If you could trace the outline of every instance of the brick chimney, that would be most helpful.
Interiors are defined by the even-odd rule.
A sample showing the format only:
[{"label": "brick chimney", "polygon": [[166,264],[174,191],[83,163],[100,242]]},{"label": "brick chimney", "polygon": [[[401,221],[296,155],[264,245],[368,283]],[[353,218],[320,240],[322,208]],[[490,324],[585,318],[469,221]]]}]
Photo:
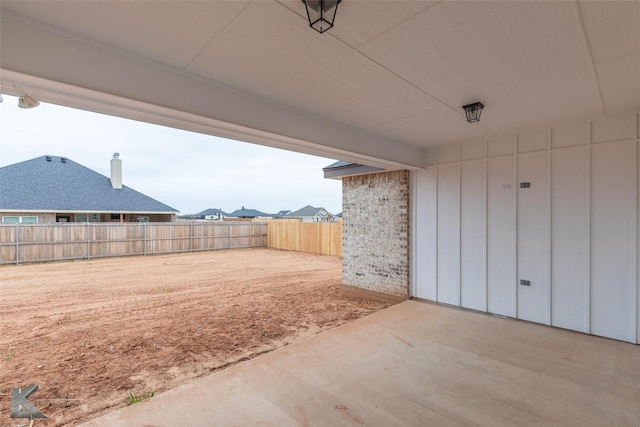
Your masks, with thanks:
[{"label": "brick chimney", "polygon": [[111,184],[114,189],[122,189],[122,162],[119,158],[119,153],[114,153],[111,162]]}]

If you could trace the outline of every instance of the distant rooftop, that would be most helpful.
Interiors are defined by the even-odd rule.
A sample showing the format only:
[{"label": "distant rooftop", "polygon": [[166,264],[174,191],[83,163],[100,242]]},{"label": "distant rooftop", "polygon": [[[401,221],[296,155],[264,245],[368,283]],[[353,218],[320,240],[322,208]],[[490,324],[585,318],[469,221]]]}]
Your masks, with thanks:
[{"label": "distant rooftop", "polygon": [[243,207],[241,209],[235,210],[228,215],[229,217],[244,218],[267,217],[272,217],[272,215],[253,209],[247,209]]},{"label": "distant rooftop", "polygon": [[313,217],[319,212],[326,209],[319,207],[314,207],[310,205],[308,205],[287,215],[289,217]]},{"label": "distant rooftop", "polygon": [[128,187],[123,185],[121,189],[114,189],[110,179],[65,157],[47,155],[0,168],[0,210],[51,211],[123,212],[150,213],[178,213],[178,210]]},{"label": "distant rooftop", "polygon": [[214,208],[209,208],[194,215],[197,216],[204,216],[221,214],[225,216],[229,216],[229,214],[225,212],[220,209]]}]

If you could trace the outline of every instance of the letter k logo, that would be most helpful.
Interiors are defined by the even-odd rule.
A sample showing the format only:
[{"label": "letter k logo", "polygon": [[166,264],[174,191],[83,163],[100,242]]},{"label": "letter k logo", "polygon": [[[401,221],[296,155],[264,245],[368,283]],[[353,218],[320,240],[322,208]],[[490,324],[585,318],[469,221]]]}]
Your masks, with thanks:
[{"label": "letter k logo", "polygon": [[39,418],[47,418],[38,408],[26,399],[38,390],[38,384],[33,385],[30,385],[24,388],[12,388],[11,395],[10,418],[26,418],[30,419]]}]

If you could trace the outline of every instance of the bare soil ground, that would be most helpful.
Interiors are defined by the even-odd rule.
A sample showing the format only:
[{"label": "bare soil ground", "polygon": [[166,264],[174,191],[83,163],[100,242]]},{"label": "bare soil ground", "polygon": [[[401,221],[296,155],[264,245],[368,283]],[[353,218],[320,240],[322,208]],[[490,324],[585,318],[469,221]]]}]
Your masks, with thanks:
[{"label": "bare soil ground", "polygon": [[223,368],[387,307],[386,303],[343,299],[341,295],[341,260],[336,257],[262,249],[250,249],[171,255],[91,260],[0,267],[0,426],[16,426],[28,420],[9,419],[10,389],[38,383],[40,388],[29,400],[48,416],[48,420],[36,420],[35,426],[74,425],[126,405],[131,392],[137,397],[150,392],[158,393]]}]

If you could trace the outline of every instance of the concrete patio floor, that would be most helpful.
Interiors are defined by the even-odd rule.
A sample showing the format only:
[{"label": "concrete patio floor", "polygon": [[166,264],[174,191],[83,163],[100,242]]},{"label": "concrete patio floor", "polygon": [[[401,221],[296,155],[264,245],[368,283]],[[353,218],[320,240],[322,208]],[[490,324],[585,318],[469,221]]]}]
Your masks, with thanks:
[{"label": "concrete patio floor", "polygon": [[640,425],[640,346],[509,319],[416,301],[407,301],[354,322],[223,370],[140,403],[124,408],[88,422],[84,426],[422,426],[500,425],[561,426]]}]

